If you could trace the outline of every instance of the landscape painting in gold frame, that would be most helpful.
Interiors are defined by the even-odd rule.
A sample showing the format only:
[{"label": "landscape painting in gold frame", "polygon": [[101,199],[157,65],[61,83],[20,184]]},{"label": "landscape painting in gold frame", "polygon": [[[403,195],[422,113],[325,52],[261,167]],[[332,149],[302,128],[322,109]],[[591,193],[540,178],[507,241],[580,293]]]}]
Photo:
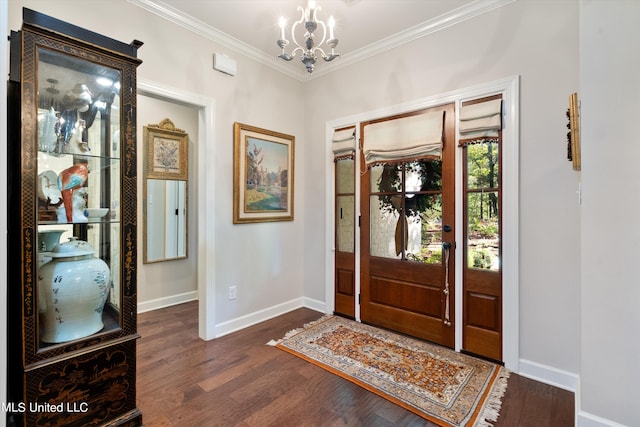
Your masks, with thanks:
[{"label": "landscape painting in gold frame", "polygon": [[236,122],[234,126],[234,195],[233,224],[280,221],[292,221],[294,217],[294,160],[295,140],[294,136]]}]

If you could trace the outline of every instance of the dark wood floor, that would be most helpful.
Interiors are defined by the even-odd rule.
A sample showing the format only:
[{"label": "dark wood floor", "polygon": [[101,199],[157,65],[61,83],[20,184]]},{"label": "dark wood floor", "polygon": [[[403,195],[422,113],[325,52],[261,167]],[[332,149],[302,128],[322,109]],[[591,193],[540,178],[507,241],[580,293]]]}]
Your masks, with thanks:
[{"label": "dark wood floor", "polygon": [[[274,347],[265,345],[269,340],[280,338],[288,331],[320,317],[320,313],[307,309],[300,309],[235,333],[207,342],[197,338],[198,302],[191,302],[139,315],[138,330],[142,337],[138,342],[138,402],[146,427],[175,426],[185,427],[202,426],[435,426],[423,419],[352,383]],[[511,374],[497,426],[565,427],[574,425],[574,398],[573,393]]]}]

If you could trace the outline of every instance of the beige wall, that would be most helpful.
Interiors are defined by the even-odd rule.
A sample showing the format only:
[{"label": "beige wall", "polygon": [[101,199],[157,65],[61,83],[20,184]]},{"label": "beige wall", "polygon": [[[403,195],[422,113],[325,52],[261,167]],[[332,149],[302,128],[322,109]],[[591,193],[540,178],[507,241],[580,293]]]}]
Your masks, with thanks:
[{"label": "beige wall", "polygon": [[578,405],[581,410],[579,425],[587,427],[605,425],[604,420],[616,421],[618,425],[637,426],[640,419],[637,404],[637,386],[640,381],[640,371],[637,367],[640,344],[637,333],[640,329],[640,271],[637,266],[640,252],[640,188],[637,163],[640,156],[638,137],[640,126],[637,115],[640,110],[640,51],[633,46],[640,37],[640,2],[629,0],[587,0],[581,2],[581,74],[582,177],[583,189],[581,248],[582,255],[580,307],[581,311],[581,337],[580,360],[581,388]]}]

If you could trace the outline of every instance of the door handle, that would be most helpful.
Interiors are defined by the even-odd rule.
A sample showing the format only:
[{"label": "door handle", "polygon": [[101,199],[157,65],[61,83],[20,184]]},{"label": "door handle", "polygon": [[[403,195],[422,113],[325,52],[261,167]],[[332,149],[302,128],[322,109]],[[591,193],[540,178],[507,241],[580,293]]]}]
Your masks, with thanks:
[{"label": "door handle", "polygon": [[445,266],[445,272],[444,287],[443,291],[445,298],[445,310],[443,323],[448,327],[452,326],[452,322],[450,320],[450,299],[449,270],[449,266],[450,250],[452,246],[451,242],[445,241],[442,244],[444,254]]}]

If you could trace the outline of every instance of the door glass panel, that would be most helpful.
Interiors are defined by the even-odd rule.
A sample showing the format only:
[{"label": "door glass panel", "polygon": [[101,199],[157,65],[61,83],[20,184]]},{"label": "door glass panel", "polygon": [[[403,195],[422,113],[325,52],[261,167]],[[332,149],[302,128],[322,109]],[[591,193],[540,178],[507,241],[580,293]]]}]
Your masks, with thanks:
[{"label": "door glass panel", "polygon": [[346,252],[353,253],[355,249],[355,162],[353,158],[338,159],[335,163],[336,185],[336,210],[335,214],[336,240],[336,250],[339,252]]},{"label": "door glass panel", "polygon": [[353,158],[347,158],[336,161],[336,191],[338,194],[351,193],[355,193],[355,180],[354,165],[355,163]]},{"label": "door glass panel", "polygon": [[467,231],[466,254],[468,268],[499,270],[500,265],[499,194],[499,144],[492,142],[486,142],[466,147],[467,188],[466,205]]},{"label": "door glass panel", "polygon": [[494,270],[498,270],[500,265],[499,252],[499,238],[500,234],[498,216],[498,194],[496,190],[489,192],[474,192],[467,195],[468,216],[467,233],[467,253],[468,267]]},{"label": "door glass panel", "polygon": [[337,196],[336,201],[336,240],[337,250],[340,252],[346,252],[353,253],[355,244],[355,198],[352,194],[348,196]]},{"label": "door glass panel", "polygon": [[467,189],[498,188],[499,184],[498,176],[499,178],[498,143],[483,143],[481,144],[469,145],[467,148]]},{"label": "door glass panel", "polygon": [[406,163],[406,176],[405,191],[407,192],[426,191],[440,191],[442,188],[442,161],[437,159],[429,159],[425,160],[417,161]]},{"label": "door glass panel", "polygon": [[380,165],[372,167],[371,192],[380,193],[371,197],[371,255],[397,259],[406,259],[421,262],[438,264],[442,262],[441,250],[442,236],[442,175],[441,160],[434,159],[395,164]]},{"label": "door glass panel", "polygon": [[409,240],[406,257],[410,260],[433,264],[438,264],[442,263],[442,199],[440,194],[418,194],[416,195],[408,195],[405,201],[406,208],[410,215],[408,219],[408,240]]},{"label": "door glass panel", "polygon": [[[398,259],[402,259],[402,246],[403,240],[402,236],[405,228],[400,220],[401,216],[398,210],[390,206],[388,201],[391,197],[384,197],[373,195],[370,199],[370,252],[372,256]],[[394,200],[399,198],[399,196],[394,196]]]},{"label": "door glass panel", "polygon": [[402,164],[387,164],[383,165],[375,165],[370,168],[371,177],[370,181],[371,183],[371,187],[370,191],[373,193],[378,192],[398,192],[402,191]]}]

